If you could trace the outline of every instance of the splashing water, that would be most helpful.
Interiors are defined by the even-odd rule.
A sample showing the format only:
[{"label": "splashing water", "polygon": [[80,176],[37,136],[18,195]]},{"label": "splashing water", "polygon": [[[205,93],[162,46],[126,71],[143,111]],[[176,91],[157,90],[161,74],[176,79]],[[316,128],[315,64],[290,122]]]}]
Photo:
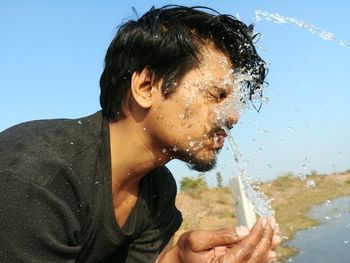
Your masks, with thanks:
[{"label": "splashing water", "polygon": [[346,40],[341,40],[336,37],[333,33],[323,30],[318,27],[314,25],[297,19],[292,17],[286,17],[281,15],[277,13],[273,13],[266,11],[260,10],[256,10],[255,13],[257,21],[257,22],[261,20],[265,20],[273,22],[277,24],[285,24],[290,23],[305,29],[311,33],[316,35],[320,37],[325,40],[333,41],[342,46],[348,48],[350,47],[350,41]]},{"label": "splashing water", "polygon": [[[274,212],[271,206],[271,200],[266,197],[263,193],[258,191],[253,188],[253,183],[251,177],[246,172],[243,165],[240,162],[242,155],[238,152],[238,148],[230,132],[230,127],[228,127],[227,116],[236,115],[237,113],[241,114],[248,106],[244,102],[249,96],[248,90],[244,88],[247,81],[254,81],[254,76],[252,71],[246,72],[242,71],[234,72],[230,70],[224,80],[224,84],[232,87],[233,91],[222,105],[215,109],[217,119],[221,127],[225,131],[232,150],[234,159],[237,164],[239,172],[239,176],[241,177],[244,190],[247,198],[253,206],[255,211],[259,216],[266,217],[273,216]],[[234,80],[227,78],[230,74],[234,74]],[[221,63],[226,63],[223,59]]]},{"label": "splashing water", "polygon": [[308,180],[306,184],[309,189],[312,189],[316,187],[316,185],[315,181],[310,179],[311,180]]},{"label": "splashing water", "polygon": [[249,200],[254,207],[255,212],[261,217],[265,217],[274,216],[275,212],[272,209],[271,203],[271,199],[267,198],[263,193],[258,191],[253,188],[252,184],[252,180],[251,178],[242,167],[239,162],[241,155],[237,150],[238,148],[229,130],[226,127],[225,132],[227,133],[230,146],[232,150],[234,159],[237,164],[239,168],[239,175],[241,176],[243,185],[247,199]]}]

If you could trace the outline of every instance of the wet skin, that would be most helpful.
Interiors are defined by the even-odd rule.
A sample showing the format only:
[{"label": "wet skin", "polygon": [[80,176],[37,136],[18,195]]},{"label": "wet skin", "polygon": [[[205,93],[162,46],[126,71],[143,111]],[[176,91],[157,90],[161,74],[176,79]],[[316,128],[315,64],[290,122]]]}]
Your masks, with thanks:
[{"label": "wet skin", "polygon": [[186,232],[180,237],[178,243],[159,258],[158,263],[170,262],[173,263],[232,263],[239,263],[243,262],[250,263],[263,263],[276,258],[276,254],[274,250],[279,244],[281,240],[278,235],[279,230],[278,226],[275,222],[274,218],[260,218],[250,231],[244,227],[234,228],[229,228],[218,230],[208,231],[202,230]]},{"label": "wet skin", "polygon": [[157,98],[149,114],[145,123],[145,127],[152,137],[152,141],[157,142],[158,150],[161,154],[161,158],[170,159],[175,158],[188,162],[195,170],[206,171],[215,166],[217,152],[223,147],[224,139],[227,135],[222,126],[232,127],[238,120],[239,116],[239,110],[235,111],[233,107],[222,114],[224,118],[218,119],[218,113],[223,111],[227,101],[232,100],[232,95],[234,92],[233,82],[232,65],[228,63],[224,63],[222,58],[227,57],[221,52],[211,47],[202,50],[203,60],[200,65],[187,73],[179,83],[176,83],[177,89],[170,97],[165,99],[160,92],[156,94]]}]

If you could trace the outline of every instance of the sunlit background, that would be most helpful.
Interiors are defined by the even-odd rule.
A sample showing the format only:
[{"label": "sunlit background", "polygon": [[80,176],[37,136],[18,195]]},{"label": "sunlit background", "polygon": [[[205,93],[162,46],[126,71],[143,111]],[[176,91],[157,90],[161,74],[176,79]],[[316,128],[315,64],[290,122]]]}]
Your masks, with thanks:
[{"label": "sunlit background", "polygon": [[[238,147],[240,164],[252,177],[266,181],[288,172],[302,176],[314,170],[320,173],[331,173],[350,169],[350,86],[349,82],[350,70],[350,47],[345,47],[350,39],[350,1],[263,1],[231,0],[203,1],[58,1],[0,1],[0,131],[18,123],[36,119],[59,118],[77,118],[99,111],[99,78],[102,71],[105,52],[117,29],[118,25],[127,19],[134,19],[141,15],[153,5],[159,7],[168,4],[203,5],[235,16],[247,23],[255,23],[255,32],[261,32],[261,37],[258,43],[258,51],[269,65],[268,86],[265,90],[263,106],[259,113],[248,109],[241,117],[239,124],[233,128],[232,133]],[[234,161],[231,149],[227,146],[219,156],[218,167],[205,175],[209,185],[216,186],[215,172],[221,172],[226,185],[230,176],[238,173],[238,166]],[[256,13],[263,11],[273,13],[307,23],[332,34],[338,39],[325,41],[320,36],[292,23],[280,24],[257,18]],[[173,161],[168,165],[178,182],[185,176],[197,174],[178,161]]]}]

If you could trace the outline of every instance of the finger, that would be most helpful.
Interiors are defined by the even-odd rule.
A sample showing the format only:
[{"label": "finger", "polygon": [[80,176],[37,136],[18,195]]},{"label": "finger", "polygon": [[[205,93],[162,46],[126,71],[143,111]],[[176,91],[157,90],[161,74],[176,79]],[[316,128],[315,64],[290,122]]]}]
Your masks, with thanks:
[{"label": "finger", "polygon": [[264,234],[264,230],[266,227],[267,223],[267,219],[265,218],[260,218],[253,227],[249,235],[245,238],[237,245],[236,245],[221,258],[222,263],[223,262],[241,262],[245,259],[249,259],[252,255],[256,246],[258,245],[262,238]]},{"label": "finger", "polygon": [[251,263],[258,263],[265,262],[268,260],[268,256],[270,251],[273,236],[276,225],[275,219],[271,217],[271,218],[268,219],[268,223],[265,229],[263,237],[255,249],[252,256],[248,262]]},{"label": "finger", "polygon": [[277,248],[281,242],[281,237],[277,235],[273,235],[272,243],[271,248],[273,250]]},{"label": "finger", "polygon": [[276,226],[274,230],[274,233],[272,241],[271,250],[273,250],[277,248],[280,244],[282,240],[281,238],[281,234],[280,230],[279,225],[280,224],[276,223]]},{"label": "finger", "polygon": [[221,257],[221,256],[226,254],[229,249],[227,246],[221,246],[217,247],[214,247],[213,249],[215,257],[217,258]]},{"label": "finger", "polygon": [[233,245],[247,236],[249,232],[248,228],[242,227],[238,227],[236,228],[226,228],[218,230],[200,230],[187,232],[182,235],[179,240],[179,245],[182,247],[188,248],[195,252],[197,252],[210,249],[214,247],[225,246],[231,246]]},{"label": "finger", "polygon": [[271,249],[268,254],[267,261],[273,260],[277,259],[277,253],[275,251],[271,251]]}]

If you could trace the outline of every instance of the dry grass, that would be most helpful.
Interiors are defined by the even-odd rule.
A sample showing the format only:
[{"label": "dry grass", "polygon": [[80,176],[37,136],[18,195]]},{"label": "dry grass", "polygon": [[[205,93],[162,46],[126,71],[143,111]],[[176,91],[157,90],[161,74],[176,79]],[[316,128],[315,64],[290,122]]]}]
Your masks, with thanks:
[{"label": "dry grass", "polygon": [[[261,190],[266,194],[273,199],[272,205],[276,213],[276,217],[283,235],[287,239],[292,239],[296,231],[312,227],[318,224],[318,222],[308,217],[307,213],[312,206],[322,203],[329,199],[333,199],[341,196],[350,195],[350,173],[341,173],[343,174],[319,175],[308,176],[306,180],[302,181],[298,178],[294,176],[286,176],[280,177],[271,182],[261,185]],[[176,234],[176,240],[183,232],[194,229],[216,229],[224,227],[231,226],[236,224],[235,212],[233,207],[231,194],[228,188],[218,189],[203,190],[195,199],[186,193],[179,193],[177,199],[177,206],[182,211],[184,222],[179,230]],[[278,250],[279,262],[284,262],[284,259],[296,253],[295,249],[287,247],[282,243]],[[310,179],[314,180],[317,186],[313,189],[308,189],[305,182]]]}]

